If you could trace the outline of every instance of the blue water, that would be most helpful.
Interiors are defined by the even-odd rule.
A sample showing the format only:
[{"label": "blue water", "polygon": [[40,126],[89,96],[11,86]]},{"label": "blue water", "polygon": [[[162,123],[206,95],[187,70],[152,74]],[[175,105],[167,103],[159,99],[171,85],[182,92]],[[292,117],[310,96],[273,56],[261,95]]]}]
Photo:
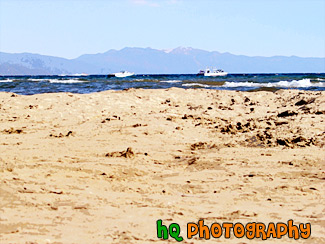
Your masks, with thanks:
[{"label": "blue water", "polygon": [[131,77],[123,78],[110,77],[103,75],[75,76],[76,75],[66,76],[60,76],[56,75],[50,76],[0,76],[0,91],[29,95],[34,94],[60,92],[83,93],[89,93],[110,90],[120,90],[132,88],[155,89],[165,89],[173,87],[186,88],[196,88],[226,90],[251,91],[264,90],[275,91],[279,89],[292,89],[325,91],[325,73],[317,74],[309,73],[311,74],[230,74],[225,77],[211,77],[197,76],[192,74],[172,75],[136,75]]}]

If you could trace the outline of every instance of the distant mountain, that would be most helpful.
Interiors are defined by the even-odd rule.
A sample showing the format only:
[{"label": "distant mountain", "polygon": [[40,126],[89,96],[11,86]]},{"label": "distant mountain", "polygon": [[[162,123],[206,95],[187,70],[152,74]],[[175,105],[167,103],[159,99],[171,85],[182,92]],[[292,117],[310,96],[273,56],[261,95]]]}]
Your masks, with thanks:
[{"label": "distant mountain", "polygon": [[263,57],[252,57],[227,53],[222,53],[215,51],[211,52],[198,49],[179,47],[171,50],[159,50],[148,48],[126,48],[119,50],[110,50],[104,53],[94,54],[86,54],[74,59],[69,59],[28,53],[12,54],[0,52],[0,75],[24,75],[67,74],[83,73],[92,74],[106,74],[126,70],[134,72],[138,74],[163,74],[196,73],[201,69],[208,67],[215,67],[223,69],[230,73],[325,73],[325,58],[303,58],[294,56],[288,57],[283,56]]},{"label": "distant mountain", "polygon": [[70,74],[77,73],[81,70],[86,70],[90,73],[96,73],[99,69],[91,64],[86,63],[76,60],[71,60],[63,58],[48,56],[36,54],[26,53],[12,54],[0,52],[0,75],[43,75],[66,74]]}]

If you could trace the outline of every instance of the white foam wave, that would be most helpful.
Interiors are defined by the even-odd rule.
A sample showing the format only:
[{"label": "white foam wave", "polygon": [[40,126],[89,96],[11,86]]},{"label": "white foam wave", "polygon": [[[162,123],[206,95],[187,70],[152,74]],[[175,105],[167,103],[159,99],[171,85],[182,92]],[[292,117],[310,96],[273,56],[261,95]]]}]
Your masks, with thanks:
[{"label": "white foam wave", "polygon": [[131,81],[141,81],[146,82],[159,81],[158,79],[150,79],[146,78],[148,79],[142,78],[137,78],[139,79],[134,79]]},{"label": "white foam wave", "polygon": [[211,87],[209,85],[197,83],[184,83],[186,84],[182,84],[182,86],[191,87],[189,86],[193,86],[206,87],[204,88]]},{"label": "white foam wave", "polygon": [[72,79],[50,79],[44,78],[46,79],[38,78],[29,78],[28,81],[34,81],[36,82],[40,81],[54,83],[77,83],[90,82],[86,80],[80,80],[76,78]]},{"label": "white foam wave", "polygon": [[13,82],[13,80],[11,79],[6,79],[4,80],[0,80],[0,82],[4,82],[2,83],[9,82]]},{"label": "white foam wave", "polygon": [[222,86],[225,87],[282,87],[295,88],[318,87],[325,87],[325,83],[322,82],[314,83],[311,82],[310,79],[302,79],[302,80],[282,81],[271,83],[264,83],[244,82],[224,82],[226,83]]},{"label": "white foam wave", "polygon": [[51,79],[47,80],[48,82],[53,83],[80,83],[89,82],[88,80],[84,80],[72,79],[66,79],[62,80],[56,79]]},{"label": "white foam wave", "polygon": [[27,78],[28,81],[46,81],[49,79],[43,79],[31,78]]},{"label": "white foam wave", "polygon": [[183,81],[180,80],[162,80],[159,82],[170,83],[178,83]]}]

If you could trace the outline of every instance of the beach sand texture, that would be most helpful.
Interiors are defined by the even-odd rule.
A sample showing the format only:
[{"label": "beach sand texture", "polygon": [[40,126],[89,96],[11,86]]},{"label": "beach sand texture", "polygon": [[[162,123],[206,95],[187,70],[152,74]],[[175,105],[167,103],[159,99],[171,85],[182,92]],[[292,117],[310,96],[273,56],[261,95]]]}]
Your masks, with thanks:
[{"label": "beach sand texture", "polygon": [[[0,175],[1,181],[0,204],[0,243],[164,243],[168,241],[158,240],[156,232],[156,220],[163,219],[163,224],[178,223],[181,227],[184,243],[209,243],[217,240],[186,239],[186,223],[203,219],[207,225],[217,222],[286,222],[292,218],[295,224],[311,222],[312,232],[310,239],[297,241],[284,236],[281,240],[269,239],[266,243],[325,243],[325,189],[324,185],[325,173],[325,92],[316,91],[280,90],[276,92],[245,92],[172,88],[167,90],[154,90],[134,89],[86,94],[59,93],[24,96],[8,93],[0,93]],[[252,240],[220,237],[220,243],[260,243],[261,239]],[[177,242],[169,238],[168,242]]]}]

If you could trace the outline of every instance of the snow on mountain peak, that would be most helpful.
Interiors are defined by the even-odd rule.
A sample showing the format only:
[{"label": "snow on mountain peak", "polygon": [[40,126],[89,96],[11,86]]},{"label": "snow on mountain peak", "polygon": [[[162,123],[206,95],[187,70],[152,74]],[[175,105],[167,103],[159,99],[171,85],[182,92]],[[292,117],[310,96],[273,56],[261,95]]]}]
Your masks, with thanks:
[{"label": "snow on mountain peak", "polygon": [[193,48],[189,47],[180,47],[182,46],[172,49],[165,49],[161,50],[164,51],[166,53],[170,53],[185,54],[189,54],[190,51],[194,50]]}]

